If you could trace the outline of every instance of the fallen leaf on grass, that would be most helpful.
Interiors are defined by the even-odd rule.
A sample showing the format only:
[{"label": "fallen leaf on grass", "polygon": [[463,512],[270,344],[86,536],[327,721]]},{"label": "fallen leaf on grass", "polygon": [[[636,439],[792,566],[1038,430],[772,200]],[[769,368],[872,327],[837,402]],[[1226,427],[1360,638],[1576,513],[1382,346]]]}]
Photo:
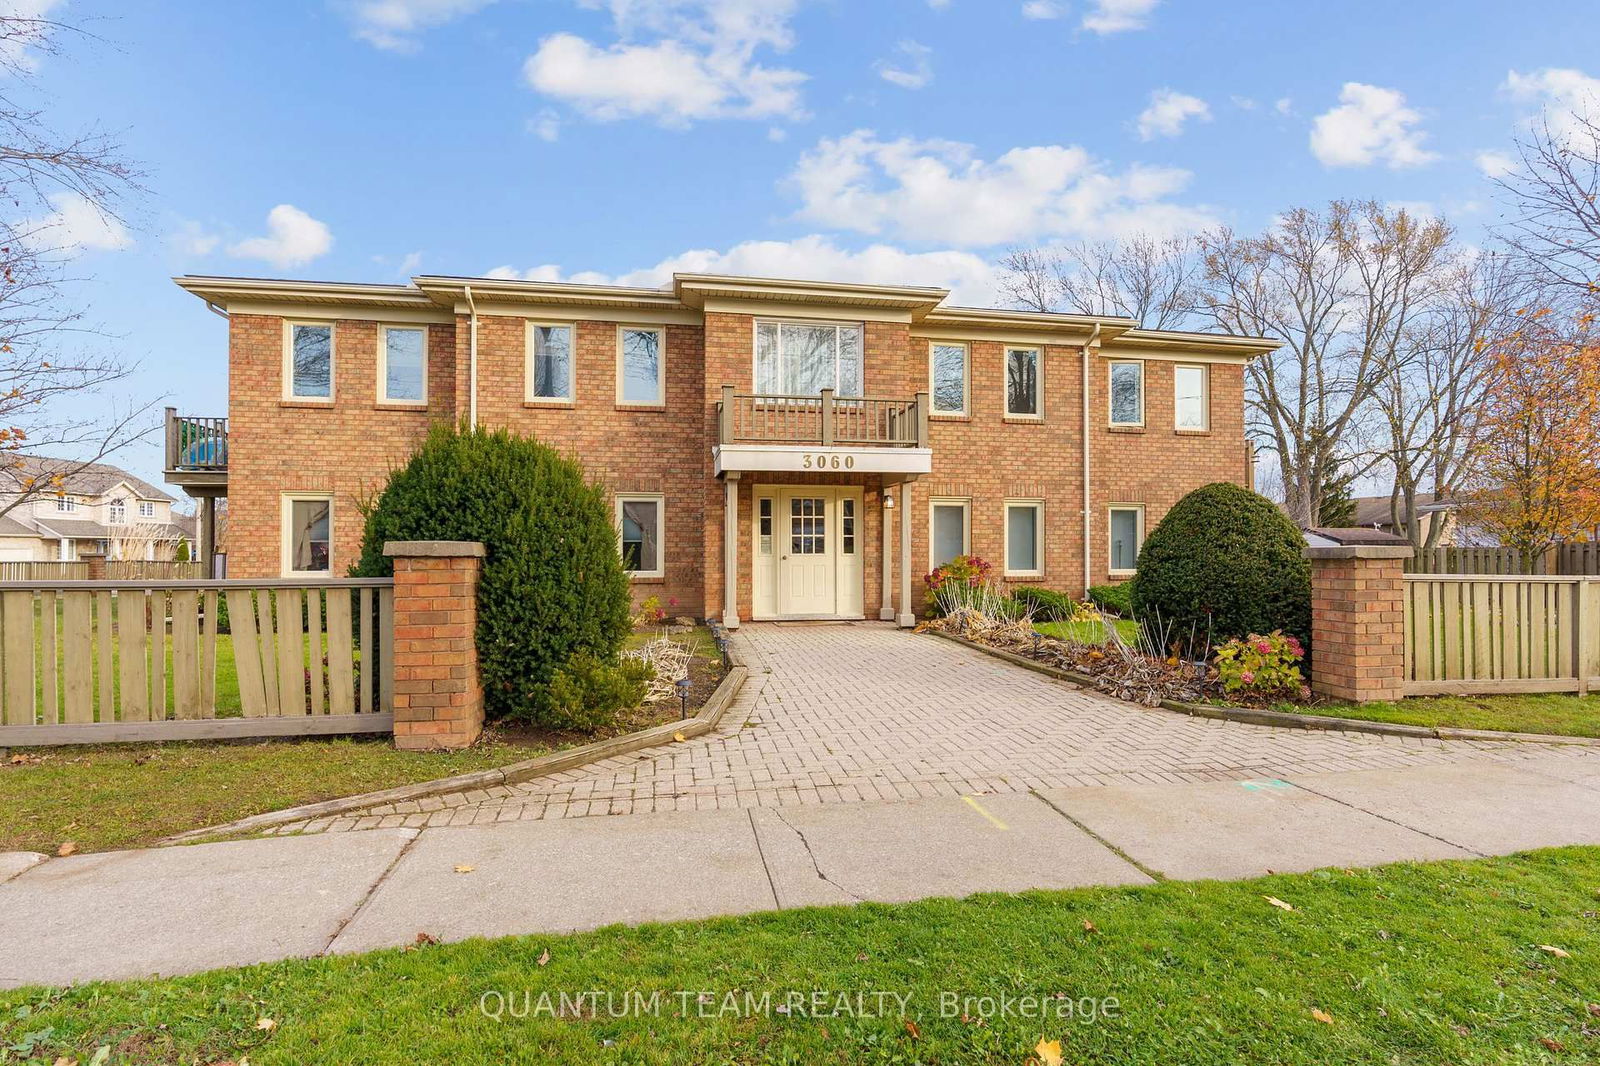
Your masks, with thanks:
[{"label": "fallen leaf on grass", "polygon": [[59,845],[56,853],[58,857],[67,857],[76,853],[78,849],[76,842],[68,841]]},{"label": "fallen leaf on grass", "polygon": [[407,946],[408,950],[423,946],[436,945],[441,941],[433,934],[423,931],[416,934],[413,944]]},{"label": "fallen leaf on grass", "polygon": [[1054,1040],[1048,1041],[1041,1037],[1034,1050],[1042,1066],[1061,1066],[1063,1060],[1060,1040]]},{"label": "fallen leaf on grass", "polygon": [[1334,1021],[1333,1017],[1328,1013],[1318,1008],[1311,1009],[1311,1016],[1317,1021],[1324,1024],[1332,1025]]},{"label": "fallen leaf on grass", "polygon": [[541,952],[536,961],[538,966],[543,967],[549,963],[551,957],[548,949],[546,949]]},{"label": "fallen leaf on grass", "polygon": [[1600,1003],[1592,1003],[1586,1005],[1587,1012],[1592,1016],[1596,1017],[1600,1017]]},{"label": "fallen leaf on grass", "polygon": [[1272,896],[1266,896],[1262,897],[1271,905],[1286,912],[1292,912],[1295,908],[1290,904],[1282,900]]},{"label": "fallen leaf on grass", "polygon": [[1559,947],[1545,944],[1540,944],[1538,949],[1559,958],[1569,958],[1571,953]]},{"label": "fallen leaf on grass", "polygon": [[916,1022],[910,1019],[904,1019],[904,1026],[905,1030],[912,1040],[919,1040],[921,1036],[920,1029]]},{"label": "fallen leaf on grass", "polygon": [[1540,1037],[1538,1042],[1548,1050],[1553,1052],[1560,1053],[1566,1050],[1565,1045],[1555,1039],[1547,1037]]},{"label": "fallen leaf on grass", "polygon": [[273,1019],[266,1017],[261,1017],[255,1024],[255,1029],[263,1031],[271,1031],[277,1027],[277,1022]]},{"label": "fallen leaf on grass", "polygon": [[471,873],[475,870],[475,866],[463,863],[454,865],[454,872],[461,874]]},{"label": "fallen leaf on grass", "polygon": [[1085,932],[1093,933],[1098,932],[1098,928],[1092,921],[1085,919],[1082,923],[1082,927]]}]

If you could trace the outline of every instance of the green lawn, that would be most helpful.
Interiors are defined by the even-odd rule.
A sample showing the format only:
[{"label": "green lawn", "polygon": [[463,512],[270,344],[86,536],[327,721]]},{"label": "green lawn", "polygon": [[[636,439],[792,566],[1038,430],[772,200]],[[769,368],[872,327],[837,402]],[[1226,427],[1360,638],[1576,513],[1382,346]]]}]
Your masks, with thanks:
[{"label": "green lawn", "polygon": [[[703,922],[467,943],[281,963],[175,979],[0,993],[0,1046],[11,1045],[13,1060],[186,1063],[541,1063],[1024,1064],[1041,1039],[1058,1040],[1069,1064],[1469,1064],[1595,1062],[1600,1055],[1600,848],[1570,848],[1506,858],[1273,877],[1242,883],[1205,882],[797,911]],[[542,1006],[561,994],[598,993],[577,1016],[549,1017]],[[1024,1018],[967,998],[1035,996]],[[821,1012],[762,1010],[814,992],[831,1004]],[[841,995],[868,1008],[856,1016],[833,1008]]]},{"label": "green lawn", "polygon": [[[1084,621],[1080,622],[1038,622],[1035,627],[1039,632],[1056,639],[1093,644],[1104,643],[1108,638],[1101,622]],[[1126,642],[1137,645],[1138,637],[1138,623],[1128,619],[1113,619],[1113,623],[1117,631]]]},{"label": "green lawn", "polygon": [[1341,717],[1424,726],[1481,729],[1591,737],[1600,737],[1600,695],[1580,696],[1573,694],[1515,694],[1492,696],[1459,696],[1413,697],[1394,702],[1373,702],[1364,704],[1334,703],[1305,707],[1290,703],[1273,708],[1292,713]]}]

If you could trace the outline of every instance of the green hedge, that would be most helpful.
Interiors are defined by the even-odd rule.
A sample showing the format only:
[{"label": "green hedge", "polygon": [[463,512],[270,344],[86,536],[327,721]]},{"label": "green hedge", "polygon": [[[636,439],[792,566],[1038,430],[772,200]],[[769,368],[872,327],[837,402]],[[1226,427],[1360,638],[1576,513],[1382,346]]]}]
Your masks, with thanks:
[{"label": "green hedge", "polygon": [[1089,590],[1089,600],[1103,611],[1113,613],[1124,618],[1133,618],[1133,606],[1130,582],[1121,582],[1116,584],[1091,586]]},{"label": "green hedge", "polygon": [[1076,610],[1076,602],[1069,596],[1051,589],[1033,586],[1019,586],[1011,592],[1012,599],[1024,608],[1031,608],[1035,621],[1069,621],[1074,617]]}]

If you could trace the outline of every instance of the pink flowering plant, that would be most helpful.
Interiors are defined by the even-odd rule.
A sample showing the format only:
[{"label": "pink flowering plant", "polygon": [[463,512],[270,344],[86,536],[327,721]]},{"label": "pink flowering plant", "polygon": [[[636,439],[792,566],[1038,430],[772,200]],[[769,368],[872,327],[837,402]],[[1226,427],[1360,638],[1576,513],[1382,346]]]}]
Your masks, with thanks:
[{"label": "pink flowering plant", "polygon": [[1284,695],[1305,697],[1307,691],[1300,665],[1304,657],[1304,648],[1296,637],[1275,630],[1269,635],[1250,634],[1247,638],[1230,640],[1215,651],[1214,663],[1225,692],[1265,696]]},{"label": "pink flowering plant", "polygon": [[928,606],[937,613],[944,614],[955,606],[963,605],[969,592],[974,594],[988,586],[993,570],[992,564],[975,555],[961,555],[925,574]]}]

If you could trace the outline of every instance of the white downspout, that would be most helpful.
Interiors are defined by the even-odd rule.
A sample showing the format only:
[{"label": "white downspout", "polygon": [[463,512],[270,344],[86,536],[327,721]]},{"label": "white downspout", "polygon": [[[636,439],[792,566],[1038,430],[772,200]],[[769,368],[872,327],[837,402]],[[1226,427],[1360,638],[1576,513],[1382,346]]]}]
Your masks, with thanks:
[{"label": "white downspout", "polygon": [[1082,347],[1082,479],[1083,505],[1082,540],[1083,570],[1083,593],[1086,598],[1092,583],[1091,548],[1091,517],[1092,511],[1090,425],[1090,347],[1098,345],[1101,328],[1100,323],[1096,322],[1088,339]]},{"label": "white downspout", "polygon": [[478,317],[470,284],[464,287],[464,295],[470,312],[469,343],[469,423],[475,429],[478,425],[477,396],[478,364]]}]

